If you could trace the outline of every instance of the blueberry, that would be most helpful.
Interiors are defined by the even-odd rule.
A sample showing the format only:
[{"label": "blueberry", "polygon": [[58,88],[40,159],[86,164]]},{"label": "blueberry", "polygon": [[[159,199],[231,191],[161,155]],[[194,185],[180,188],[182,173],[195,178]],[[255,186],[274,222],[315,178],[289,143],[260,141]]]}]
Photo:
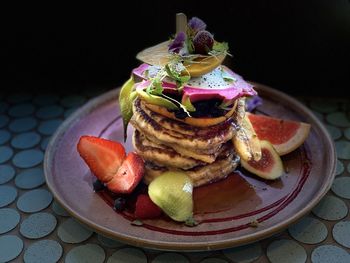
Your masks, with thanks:
[{"label": "blueberry", "polygon": [[186,112],[181,108],[179,110],[175,111],[175,117],[179,119],[184,119],[188,116]]},{"label": "blueberry", "polygon": [[115,200],[114,205],[114,210],[119,211],[119,212],[124,210],[126,206],[126,199],[122,197],[119,197]]},{"label": "blueberry", "polygon": [[102,191],[105,187],[103,183],[99,180],[96,180],[93,184],[93,188],[95,192]]}]

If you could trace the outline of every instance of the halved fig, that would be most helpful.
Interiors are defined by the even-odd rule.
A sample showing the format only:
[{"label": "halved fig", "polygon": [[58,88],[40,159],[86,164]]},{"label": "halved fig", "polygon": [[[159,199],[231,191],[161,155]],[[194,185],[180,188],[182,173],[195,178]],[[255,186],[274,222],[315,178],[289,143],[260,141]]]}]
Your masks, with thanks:
[{"label": "halved fig", "polygon": [[260,161],[248,160],[250,161],[241,160],[241,164],[245,169],[254,174],[262,178],[269,180],[273,180],[278,178],[282,176],[284,172],[283,164],[281,158],[273,147],[271,143],[265,140],[260,141],[262,155]]}]

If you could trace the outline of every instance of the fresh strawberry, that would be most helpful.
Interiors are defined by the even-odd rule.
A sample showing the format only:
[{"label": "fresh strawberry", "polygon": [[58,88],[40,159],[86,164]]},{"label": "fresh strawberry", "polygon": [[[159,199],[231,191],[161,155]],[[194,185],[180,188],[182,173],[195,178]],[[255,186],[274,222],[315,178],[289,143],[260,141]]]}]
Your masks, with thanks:
[{"label": "fresh strawberry", "polygon": [[159,217],[162,213],[162,210],[154,203],[153,202],[147,194],[140,194],[137,198],[137,199],[135,207],[135,217],[139,219],[150,219]]},{"label": "fresh strawberry", "polygon": [[145,169],[144,167],[144,163],[141,157],[134,152],[130,152],[127,156],[117,172],[113,178],[107,184],[107,188],[114,192],[119,193],[131,193],[136,187],[142,178],[144,174]]},{"label": "fresh strawberry", "polygon": [[120,143],[92,136],[82,136],[79,141],[77,148],[80,155],[84,160],[87,164],[94,175],[101,181],[105,183],[109,182],[116,174],[118,170],[121,166],[126,154],[124,147]]}]

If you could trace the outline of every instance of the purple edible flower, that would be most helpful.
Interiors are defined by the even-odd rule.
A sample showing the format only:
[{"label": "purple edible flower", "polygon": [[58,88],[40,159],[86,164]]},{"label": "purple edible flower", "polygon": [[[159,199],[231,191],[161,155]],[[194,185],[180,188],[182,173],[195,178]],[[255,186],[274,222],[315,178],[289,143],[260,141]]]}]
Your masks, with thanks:
[{"label": "purple edible flower", "polygon": [[262,99],[262,98],[257,95],[255,96],[253,96],[247,99],[246,108],[246,109],[248,112],[252,112],[255,108],[261,105],[262,105],[263,100]]},{"label": "purple edible flower", "polygon": [[202,20],[197,17],[194,17],[190,19],[188,23],[188,26],[192,34],[194,35],[198,32],[206,29],[206,25]]},{"label": "purple edible flower", "polygon": [[185,43],[186,35],[184,32],[178,32],[174,39],[170,44],[168,49],[170,52],[179,53],[182,48],[183,48]]}]

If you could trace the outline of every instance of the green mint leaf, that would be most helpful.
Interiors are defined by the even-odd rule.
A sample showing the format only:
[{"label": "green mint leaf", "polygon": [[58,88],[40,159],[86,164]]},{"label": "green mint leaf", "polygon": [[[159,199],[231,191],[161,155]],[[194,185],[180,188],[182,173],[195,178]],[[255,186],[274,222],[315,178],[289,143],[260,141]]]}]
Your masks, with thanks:
[{"label": "green mint leaf", "polygon": [[213,46],[212,50],[217,52],[219,53],[223,53],[228,52],[229,48],[228,43],[226,42],[215,42]]}]

